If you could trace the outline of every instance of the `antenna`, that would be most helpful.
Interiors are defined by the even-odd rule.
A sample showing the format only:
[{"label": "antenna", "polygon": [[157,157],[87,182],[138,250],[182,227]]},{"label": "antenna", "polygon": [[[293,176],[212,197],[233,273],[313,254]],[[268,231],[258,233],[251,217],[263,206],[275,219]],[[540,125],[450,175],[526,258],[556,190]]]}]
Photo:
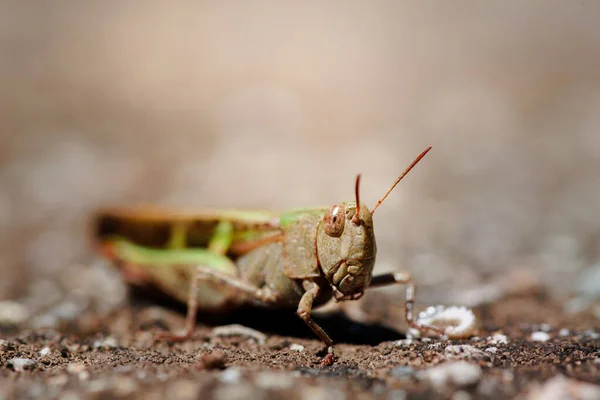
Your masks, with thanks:
[{"label": "antenna", "polygon": [[357,225],[360,223],[360,216],[359,218],[360,210],[360,200],[359,193],[361,176],[359,173],[356,178],[355,188],[356,206],[356,210],[354,215],[352,219],[352,222]]},{"label": "antenna", "polygon": [[[370,214],[374,214],[375,211],[380,205],[387,197],[390,193],[396,186],[408,173],[431,149],[432,147],[430,146],[421,153],[405,170],[397,179],[393,184],[383,196],[376,204],[372,210]],[[358,187],[358,181],[357,184]]]}]

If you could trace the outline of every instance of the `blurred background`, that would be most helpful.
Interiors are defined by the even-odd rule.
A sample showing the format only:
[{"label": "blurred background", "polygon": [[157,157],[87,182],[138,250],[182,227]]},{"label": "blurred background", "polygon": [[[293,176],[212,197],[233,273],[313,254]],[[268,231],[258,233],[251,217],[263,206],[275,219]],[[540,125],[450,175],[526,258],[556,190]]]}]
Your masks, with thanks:
[{"label": "blurred background", "polygon": [[[286,209],[352,200],[356,173],[363,173],[362,198],[371,207],[418,153],[431,144],[433,149],[381,207],[374,218],[379,250],[377,272],[401,269],[412,271],[419,285],[419,302],[441,301],[473,303],[526,283],[548,288],[553,295],[589,299],[600,294],[600,23],[600,3],[589,1],[384,1],[280,2],[276,1],[188,2],[64,1],[0,1],[0,298],[5,300],[3,318],[30,316],[49,306],[60,309],[36,322],[40,326],[100,299],[107,309],[121,301],[123,292],[114,270],[94,260],[88,236],[89,213],[103,205],[148,202],[177,206]],[[402,289],[390,290],[402,298]]]}]

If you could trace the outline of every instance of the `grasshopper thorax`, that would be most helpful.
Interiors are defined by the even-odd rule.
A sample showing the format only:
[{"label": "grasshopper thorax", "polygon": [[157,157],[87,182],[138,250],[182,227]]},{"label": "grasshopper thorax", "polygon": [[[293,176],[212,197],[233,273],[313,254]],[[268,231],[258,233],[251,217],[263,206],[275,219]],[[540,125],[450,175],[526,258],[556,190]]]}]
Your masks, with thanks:
[{"label": "grasshopper thorax", "polygon": [[361,296],[370,283],[376,255],[376,245],[373,228],[372,214],[362,202],[358,208],[358,216],[356,202],[347,202],[334,205],[325,214],[318,227],[317,236],[317,254],[322,271],[334,289],[338,299],[357,298]]}]

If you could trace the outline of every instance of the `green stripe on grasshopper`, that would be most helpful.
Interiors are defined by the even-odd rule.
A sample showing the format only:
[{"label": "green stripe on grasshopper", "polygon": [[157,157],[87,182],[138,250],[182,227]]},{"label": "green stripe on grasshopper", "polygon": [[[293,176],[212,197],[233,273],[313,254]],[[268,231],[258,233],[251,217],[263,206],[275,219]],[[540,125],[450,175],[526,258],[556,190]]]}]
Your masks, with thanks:
[{"label": "green stripe on grasshopper", "polygon": [[303,208],[295,209],[285,213],[281,214],[280,219],[280,225],[283,230],[288,227],[293,223],[307,216],[322,216],[330,207],[317,207],[315,208]]},{"label": "green stripe on grasshopper", "polygon": [[146,267],[163,267],[167,268],[174,265],[206,265],[226,273],[235,274],[236,270],[232,263],[228,258],[205,249],[194,248],[182,249],[158,249],[145,247],[136,245],[125,239],[119,238],[114,238],[105,242],[113,258]]}]

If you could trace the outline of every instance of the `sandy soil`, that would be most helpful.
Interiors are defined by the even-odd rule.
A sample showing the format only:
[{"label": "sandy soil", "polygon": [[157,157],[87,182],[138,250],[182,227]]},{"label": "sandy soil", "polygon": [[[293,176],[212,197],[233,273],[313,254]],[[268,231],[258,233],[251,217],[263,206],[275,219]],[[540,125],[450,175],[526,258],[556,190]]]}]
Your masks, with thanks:
[{"label": "sandy soil", "polygon": [[[363,398],[373,396],[392,399],[415,398],[449,398],[458,399],[481,398],[600,398],[600,353],[598,321],[590,311],[573,314],[560,313],[562,306],[540,293],[516,296],[476,309],[481,327],[479,337],[461,341],[405,339],[402,333],[390,328],[390,320],[373,325],[352,321],[339,311],[317,319],[336,341],[337,361],[331,366],[320,366],[323,346],[293,313],[264,310],[241,310],[223,318],[203,315],[192,339],[182,343],[154,342],[153,335],[162,329],[178,329],[184,322],[182,311],[138,300],[132,305],[104,318],[87,315],[58,330],[21,330],[4,328],[0,348],[0,398],[159,398],[167,395],[173,399],[211,398],[224,399],[249,398],[322,399]],[[252,329],[247,333],[222,336],[222,327],[234,323]],[[381,307],[396,307],[380,301]]]}]

